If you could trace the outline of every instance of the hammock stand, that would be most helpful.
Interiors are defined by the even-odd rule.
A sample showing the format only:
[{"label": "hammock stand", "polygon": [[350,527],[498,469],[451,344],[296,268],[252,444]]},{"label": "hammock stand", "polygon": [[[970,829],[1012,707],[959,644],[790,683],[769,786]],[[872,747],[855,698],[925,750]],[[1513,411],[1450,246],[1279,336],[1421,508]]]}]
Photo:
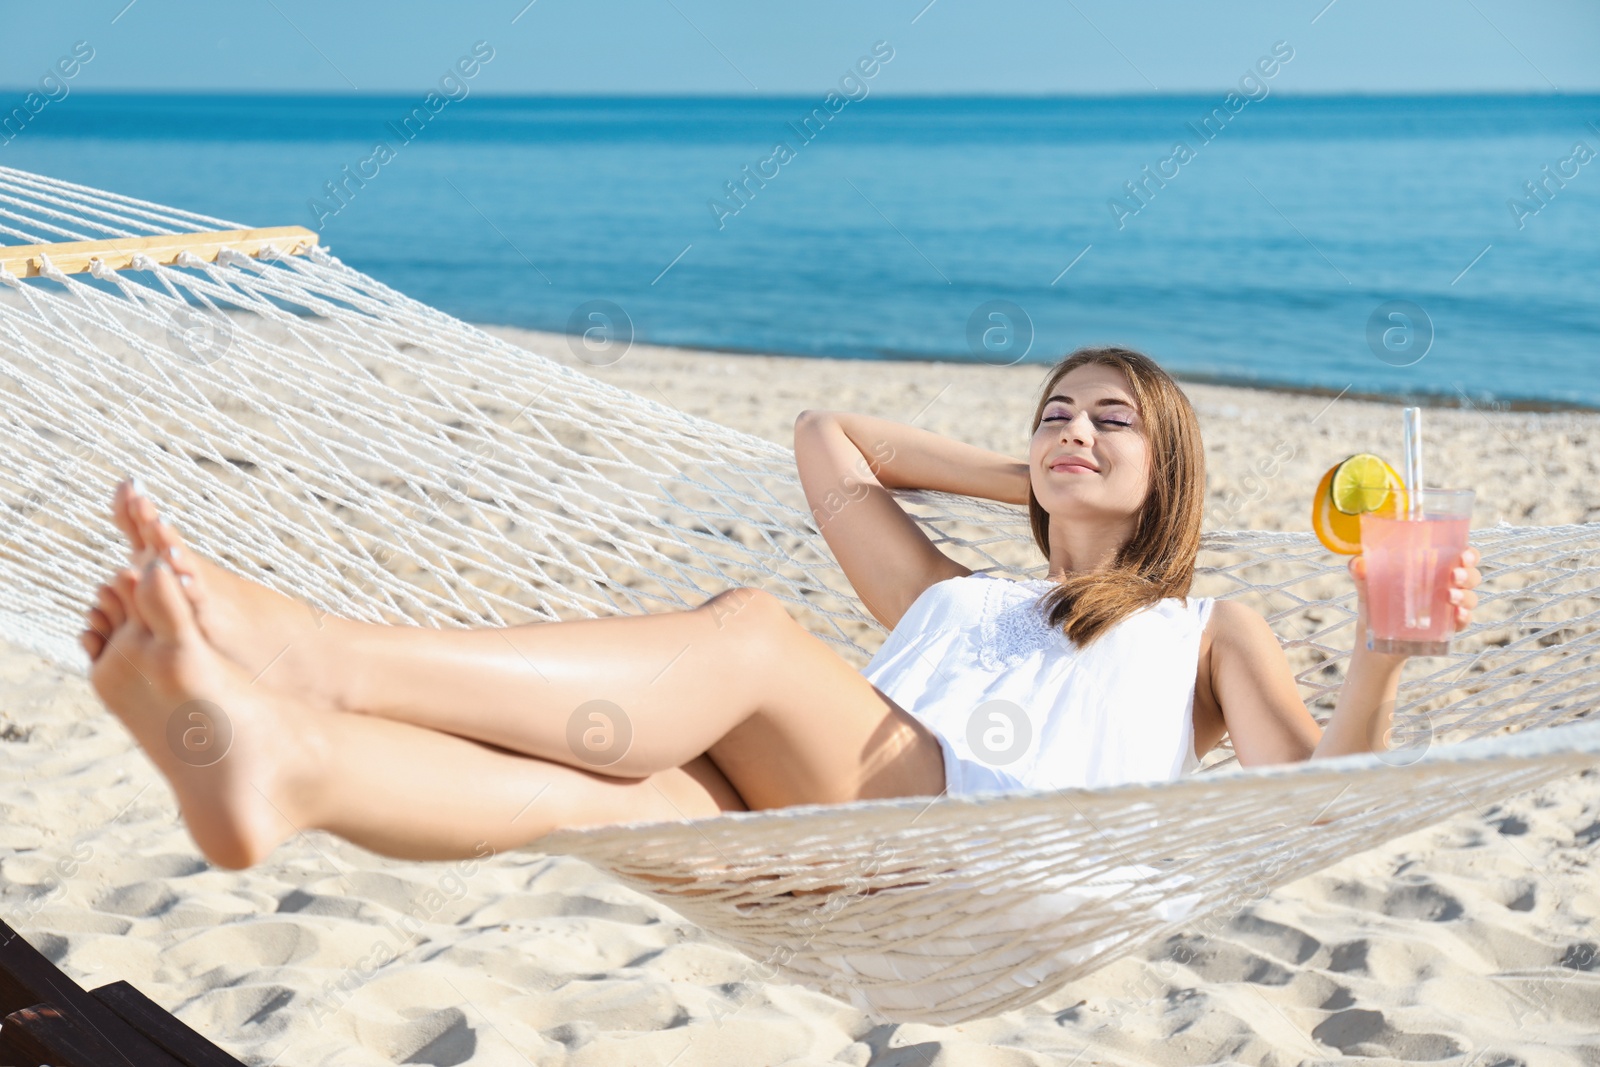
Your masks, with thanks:
[{"label": "hammock stand", "polygon": [[[731,584],[765,587],[845,658],[862,665],[884,635],[835,567],[798,487],[792,451],[623,390],[488,335],[349,269],[299,227],[260,230],[10,168],[0,168],[0,242],[0,305],[0,516],[0,636],[71,670],[86,669],[75,635],[93,587],[121,558],[121,542],[105,511],[112,484],[138,474],[202,553],[319,609],[365,620],[435,626],[493,625],[693,607]],[[1224,923],[1250,898],[1399,836],[1594,766],[1600,757],[1600,721],[1586,721],[1600,687],[1600,524],[1524,527],[1503,524],[1473,532],[1485,578],[1475,622],[1451,656],[1412,662],[1401,686],[1391,751],[1288,766],[1240,769],[1226,743],[1180,781],[954,800],[905,799],[552,833],[534,850],[578,856],[658,899],[759,962],[764,974],[832,993],[880,1020],[954,1023],[1027,1005],[1119,957],[1164,939]],[[1265,613],[1285,647],[1312,713],[1326,722],[1351,640],[1354,604],[1343,565],[1308,534],[1211,530],[1204,537],[1195,594],[1246,597]],[[945,493],[896,491],[937,545],[976,570],[1033,578],[1042,570],[1020,509]]]}]

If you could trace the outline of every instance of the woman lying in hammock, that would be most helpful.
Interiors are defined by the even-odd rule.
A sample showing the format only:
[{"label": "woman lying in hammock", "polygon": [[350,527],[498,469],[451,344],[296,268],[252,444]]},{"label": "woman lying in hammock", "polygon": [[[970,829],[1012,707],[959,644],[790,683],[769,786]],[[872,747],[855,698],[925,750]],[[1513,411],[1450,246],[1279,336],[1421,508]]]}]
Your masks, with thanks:
[{"label": "woman lying in hammock", "polygon": [[[296,832],[319,827],[379,853],[410,859],[452,859],[520,847],[557,828],[703,817],[729,810],[1178,778],[1227,733],[1243,766],[1300,761],[1382,748],[1404,658],[1356,648],[1326,732],[1310,716],[1279,643],[1263,618],[1243,603],[1188,597],[1200,539],[1205,476],[1199,422],[1179,386],[1149,358],[1121,348],[1077,351],[1050,370],[1033,416],[1026,463],[868,415],[804,411],[794,426],[800,477],[823,535],[866,607],[893,632],[865,670],[857,670],[793,620],[777,598],[758,589],[732,588],[689,610],[507,627],[446,630],[329,618],[196,555],[130,482],[118,486],[112,507],[134,563],[101,589],[83,637],[94,688],[171,782],[193,838],[210,861],[234,869],[256,864]],[[1050,577],[1025,583],[973,573],[937,549],[885,487],[938,489],[1026,506]],[[1470,548],[1452,575],[1457,629],[1468,623],[1480,577]],[[1358,555],[1350,565],[1365,634],[1364,564]]]}]

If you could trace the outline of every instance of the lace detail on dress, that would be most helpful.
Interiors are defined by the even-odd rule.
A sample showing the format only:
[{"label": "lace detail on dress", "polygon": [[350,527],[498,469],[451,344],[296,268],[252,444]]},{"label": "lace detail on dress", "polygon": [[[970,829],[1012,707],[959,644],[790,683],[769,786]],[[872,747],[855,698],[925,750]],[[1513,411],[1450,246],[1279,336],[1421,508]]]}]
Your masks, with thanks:
[{"label": "lace detail on dress", "polygon": [[1067,640],[1064,633],[1047,622],[1041,609],[1040,598],[1053,584],[1047,580],[1034,579],[1023,582],[992,578],[986,596],[980,632],[979,662],[986,668],[996,670],[1012,666],[1039,651],[1060,648]]}]

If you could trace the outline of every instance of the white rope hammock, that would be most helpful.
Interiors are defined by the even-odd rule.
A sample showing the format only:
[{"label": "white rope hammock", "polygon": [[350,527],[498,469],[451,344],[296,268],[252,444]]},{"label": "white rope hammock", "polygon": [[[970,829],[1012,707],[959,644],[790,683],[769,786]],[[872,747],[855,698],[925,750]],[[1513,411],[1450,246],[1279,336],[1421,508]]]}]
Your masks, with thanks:
[{"label": "white rope hammock", "polygon": [[[258,258],[223,249],[212,263],[187,254],[168,267],[139,255],[128,269],[65,274],[45,255],[33,279],[0,269],[0,404],[5,454],[0,467],[0,636],[79,672],[86,666],[75,639],[94,586],[123,558],[106,506],[115,481],[136,473],[201,550],[239,572],[338,615],[434,626],[497,625],[691,607],[730,585],[762,586],[858,666],[883,637],[834,564],[799,491],[792,451],[617,388],[490,336],[350,270],[320,248],[293,257],[268,250]],[[1452,656],[1411,661],[1400,690],[1395,752],[1244,771],[1222,746],[1198,773],[1175,782],[964,800],[916,799],[741,814],[701,821],[557,832],[539,850],[581,856],[735,945],[779,976],[833,993],[881,1019],[955,1022],[1018,1007],[1153,941],[1224,922],[1241,901],[1391,839],[1594,765],[1600,752],[1600,721],[1583,721],[1600,691],[1600,524],[1532,528],[1503,525],[1473,532],[1485,578],[1475,622]],[[1352,642],[1353,598],[1343,564],[1306,533],[1209,532],[1194,593],[1245,597],[1266,614],[1285,645],[1312,711],[1325,722]],[[0,240],[11,246],[239,229],[236,224],[0,167]],[[933,492],[898,492],[936,543],[972,568],[1024,577],[1043,573],[1020,509]]]}]

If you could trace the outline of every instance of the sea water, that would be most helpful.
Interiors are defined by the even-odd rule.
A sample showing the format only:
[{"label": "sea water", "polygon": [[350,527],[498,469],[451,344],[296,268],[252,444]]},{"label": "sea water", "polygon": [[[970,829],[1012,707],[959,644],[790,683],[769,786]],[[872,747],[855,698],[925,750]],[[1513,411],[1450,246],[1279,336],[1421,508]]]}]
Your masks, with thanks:
[{"label": "sea water", "polygon": [[306,224],[343,260],[417,298],[467,320],[578,333],[600,321],[639,340],[722,349],[864,358],[1046,363],[1081,343],[1129,343],[1191,378],[1394,394],[1436,393],[1452,403],[1494,406],[1518,398],[1600,406],[1600,161],[1600,96],[1294,97],[1276,90],[1232,112],[1225,94],[1115,98],[894,98],[883,93],[892,65],[877,80],[878,91],[832,112],[817,98],[494,98],[479,89],[418,121],[425,96],[113,95],[76,90],[0,141],[0,162],[256,226]]}]

